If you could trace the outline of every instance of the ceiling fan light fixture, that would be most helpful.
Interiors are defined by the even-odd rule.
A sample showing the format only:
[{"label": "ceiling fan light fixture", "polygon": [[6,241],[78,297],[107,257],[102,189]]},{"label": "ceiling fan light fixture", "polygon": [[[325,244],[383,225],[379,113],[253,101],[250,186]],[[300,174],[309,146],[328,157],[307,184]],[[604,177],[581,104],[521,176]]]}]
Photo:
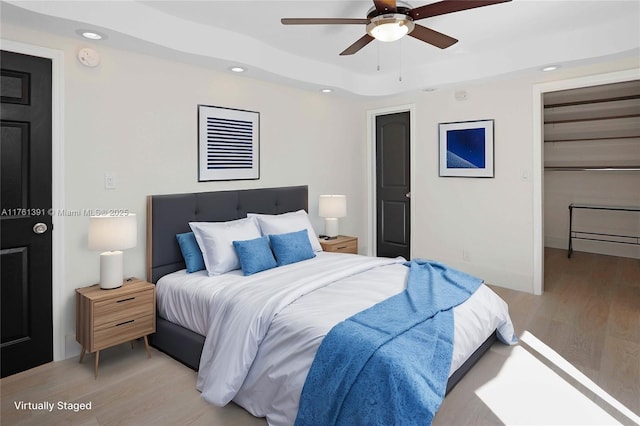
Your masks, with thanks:
[{"label": "ceiling fan light fixture", "polygon": [[379,41],[390,42],[398,40],[413,30],[415,26],[414,22],[409,16],[402,14],[384,14],[372,18],[369,24],[366,25],[367,33]]}]

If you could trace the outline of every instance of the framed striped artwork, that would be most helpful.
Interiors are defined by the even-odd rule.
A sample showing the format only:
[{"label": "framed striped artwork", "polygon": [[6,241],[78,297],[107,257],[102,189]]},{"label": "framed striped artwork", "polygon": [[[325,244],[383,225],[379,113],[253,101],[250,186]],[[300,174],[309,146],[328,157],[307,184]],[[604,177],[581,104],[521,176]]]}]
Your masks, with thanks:
[{"label": "framed striped artwork", "polygon": [[236,180],[259,179],[259,112],[204,105],[198,105],[198,181]]}]

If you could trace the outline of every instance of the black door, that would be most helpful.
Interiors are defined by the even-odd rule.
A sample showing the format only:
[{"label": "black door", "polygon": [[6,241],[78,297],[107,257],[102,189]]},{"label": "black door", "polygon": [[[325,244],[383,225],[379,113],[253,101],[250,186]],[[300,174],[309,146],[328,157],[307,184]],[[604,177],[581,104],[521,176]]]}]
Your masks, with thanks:
[{"label": "black door", "polygon": [[1,317],[0,370],[3,377],[52,361],[52,289],[51,230],[52,222],[49,210],[52,206],[52,147],[51,143],[52,127],[51,101],[52,97],[51,60],[5,51],[1,51],[0,158],[1,226],[0,269],[1,273],[0,292]]},{"label": "black door", "polygon": [[410,112],[402,112],[393,114],[376,116],[376,169],[377,255],[387,257],[402,256],[409,260],[410,251]]}]

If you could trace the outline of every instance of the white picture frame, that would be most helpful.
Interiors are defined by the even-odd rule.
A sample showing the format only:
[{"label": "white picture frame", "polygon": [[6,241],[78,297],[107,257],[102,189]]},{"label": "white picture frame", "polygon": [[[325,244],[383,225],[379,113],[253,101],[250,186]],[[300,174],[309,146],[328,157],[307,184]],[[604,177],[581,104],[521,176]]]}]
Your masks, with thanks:
[{"label": "white picture frame", "polygon": [[494,119],[481,120],[444,123],[439,123],[439,177],[477,177],[494,178]]},{"label": "white picture frame", "polygon": [[205,105],[198,105],[198,181],[244,180],[259,179],[259,112]]}]

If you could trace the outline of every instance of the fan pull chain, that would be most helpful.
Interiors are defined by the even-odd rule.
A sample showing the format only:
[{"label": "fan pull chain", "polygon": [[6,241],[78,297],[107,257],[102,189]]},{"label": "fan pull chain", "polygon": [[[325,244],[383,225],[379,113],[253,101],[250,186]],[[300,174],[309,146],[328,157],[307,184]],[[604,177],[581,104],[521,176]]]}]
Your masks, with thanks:
[{"label": "fan pull chain", "polygon": [[380,71],[380,41],[376,40],[377,52],[377,71]]},{"label": "fan pull chain", "polygon": [[398,49],[400,53],[398,54],[400,55],[399,62],[399,82],[402,82],[402,43],[402,39],[401,39],[397,42],[399,42],[399,49]]}]

